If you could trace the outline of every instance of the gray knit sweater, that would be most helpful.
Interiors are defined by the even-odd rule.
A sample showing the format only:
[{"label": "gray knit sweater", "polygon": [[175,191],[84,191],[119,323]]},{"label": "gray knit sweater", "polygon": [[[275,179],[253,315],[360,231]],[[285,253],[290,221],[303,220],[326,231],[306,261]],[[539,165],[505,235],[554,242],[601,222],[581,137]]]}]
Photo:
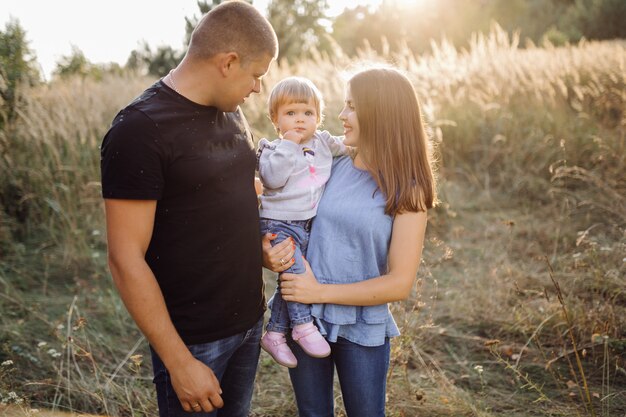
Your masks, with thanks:
[{"label": "gray knit sweater", "polygon": [[264,186],[264,191],[260,199],[260,217],[278,220],[306,220],[315,216],[324,186],[330,177],[333,156],[346,154],[346,147],[343,143],[343,137],[336,137],[325,131],[317,131],[307,143],[296,144],[290,141],[282,139],[277,139],[270,142],[266,139],[261,139],[259,143],[258,156],[258,169],[260,178]]}]

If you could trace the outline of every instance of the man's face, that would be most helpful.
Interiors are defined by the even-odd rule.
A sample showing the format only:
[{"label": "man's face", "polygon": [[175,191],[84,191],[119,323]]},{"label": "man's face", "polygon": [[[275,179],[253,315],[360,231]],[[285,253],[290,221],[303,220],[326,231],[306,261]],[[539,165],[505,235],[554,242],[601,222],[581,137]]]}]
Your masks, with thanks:
[{"label": "man's face", "polygon": [[242,64],[240,59],[233,61],[231,71],[228,76],[229,82],[224,95],[219,100],[220,104],[218,107],[224,111],[236,111],[237,107],[245,102],[245,99],[253,93],[259,93],[261,88],[261,79],[268,71],[273,58],[267,54],[255,60],[248,60]]}]

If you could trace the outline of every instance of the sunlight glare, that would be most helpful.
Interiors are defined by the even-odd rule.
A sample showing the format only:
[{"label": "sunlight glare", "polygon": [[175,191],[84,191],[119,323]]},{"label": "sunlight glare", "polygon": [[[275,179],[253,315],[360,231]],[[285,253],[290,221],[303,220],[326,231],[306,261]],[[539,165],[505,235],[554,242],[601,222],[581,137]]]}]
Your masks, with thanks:
[{"label": "sunlight glare", "polygon": [[387,3],[389,4],[398,6],[398,8],[403,9],[421,9],[433,4],[437,0],[384,0],[383,3]]}]

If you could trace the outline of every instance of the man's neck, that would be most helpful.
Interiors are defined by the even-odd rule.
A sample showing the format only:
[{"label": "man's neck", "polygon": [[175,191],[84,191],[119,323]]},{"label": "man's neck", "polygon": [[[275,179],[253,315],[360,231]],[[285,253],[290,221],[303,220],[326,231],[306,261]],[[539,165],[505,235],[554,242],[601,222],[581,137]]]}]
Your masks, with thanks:
[{"label": "man's neck", "polygon": [[213,99],[215,89],[211,82],[217,78],[211,74],[211,65],[207,63],[203,65],[189,63],[184,60],[167,75],[163,80],[167,85],[186,98],[198,104],[206,106],[213,106],[215,102]]}]

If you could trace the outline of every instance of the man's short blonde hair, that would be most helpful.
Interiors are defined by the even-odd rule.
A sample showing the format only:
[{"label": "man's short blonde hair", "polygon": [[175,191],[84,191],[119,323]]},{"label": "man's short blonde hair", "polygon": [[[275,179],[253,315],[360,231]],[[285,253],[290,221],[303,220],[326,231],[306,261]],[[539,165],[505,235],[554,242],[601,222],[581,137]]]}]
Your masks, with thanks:
[{"label": "man's short blonde hair", "polygon": [[308,103],[312,101],[316,109],[317,115],[317,121],[319,125],[323,120],[324,101],[321,93],[312,81],[306,78],[300,77],[288,77],[277,83],[273,88],[268,98],[269,115],[272,122],[276,124],[278,112],[278,108],[282,105],[293,103]]},{"label": "man's short blonde hair", "polygon": [[219,53],[234,52],[238,54],[242,63],[259,59],[265,54],[276,59],[278,52],[278,43],[276,35],[270,23],[256,8],[244,1],[232,0],[220,4],[208,12],[197,25],[192,34],[187,54],[196,59],[209,59]]}]

